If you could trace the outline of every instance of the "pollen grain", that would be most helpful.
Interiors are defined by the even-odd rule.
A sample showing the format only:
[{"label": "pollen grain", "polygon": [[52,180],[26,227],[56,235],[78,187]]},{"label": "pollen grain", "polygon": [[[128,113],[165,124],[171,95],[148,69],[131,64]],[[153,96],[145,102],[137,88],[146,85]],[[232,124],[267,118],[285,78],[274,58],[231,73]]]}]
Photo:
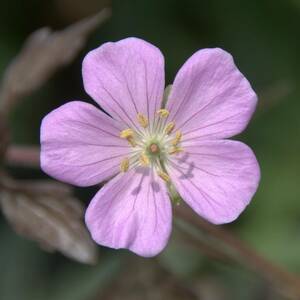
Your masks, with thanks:
[{"label": "pollen grain", "polygon": [[175,126],[175,123],[174,122],[170,122],[166,125],[165,129],[165,133],[168,134],[170,134],[173,130]]},{"label": "pollen grain", "polygon": [[148,166],[150,163],[150,161],[147,155],[143,153],[140,157],[139,160],[142,166]]},{"label": "pollen grain", "polygon": [[168,152],[170,155],[179,153],[183,151],[184,150],[180,147],[176,147],[176,146],[172,148],[170,148],[172,149],[168,151],[170,152]]},{"label": "pollen grain", "polygon": [[170,180],[170,178],[168,174],[162,171],[159,171],[158,174],[164,181],[169,182]]},{"label": "pollen grain", "polygon": [[176,130],[175,137],[172,141],[173,142],[171,142],[173,146],[177,146],[180,142],[182,137],[182,135],[181,131],[178,130],[177,132]]},{"label": "pollen grain", "polygon": [[120,167],[121,172],[127,172],[129,168],[129,160],[128,158],[124,158],[121,162]]},{"label": "pollen grain", "polygon": [[136,147],[137,143],[136,145],[136,142],[133,137],[128,137],[127,140],[132,147]]},{"label": "pollen grain", "polygon": [[123,130],[120,132],[120,137],[122,138],[129,139],[127,138],[132,138],[134,134],[134,131],[130,128]]},{"label": "pollen grain", "polygon": [[140,113],[137,114],[137,119],[140,125],[144,128],[146,128],[148,125],[149,124],[148,119],[146,116]]},{"label": "pollen grain", "polygon": [[158,113],[161,117],[165,118],[169,116],[169,111],[166,109],[160,109],[157,111],[157,115]]}]

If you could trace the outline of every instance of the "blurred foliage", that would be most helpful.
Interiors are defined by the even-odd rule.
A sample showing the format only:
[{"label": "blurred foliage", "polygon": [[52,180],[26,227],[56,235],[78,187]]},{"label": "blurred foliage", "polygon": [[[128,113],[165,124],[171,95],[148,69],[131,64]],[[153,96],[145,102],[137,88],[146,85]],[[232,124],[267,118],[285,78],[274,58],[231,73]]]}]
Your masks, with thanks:
[{"label": "blurred foliage", "polygon": [[[42,117],[55,107],[73,99],[91,100],[84,92],[81,77],[81,62],[86,52],[109,40],[116,40],[130,36],[140,37],[158,46],[165,55],[167,83],[171,83],[179,67],[196,50],[207,47],[221,47],[232,53],[238,66],[250,81],[260,97],[260,104],[256,115],[248,128],[240,138],[249,144],[258,157],[262,171],[262,179],[259,190],[251,204],[239,220],[227,226],[236,232],[267,257],[285,265],[291,270],[300,272],[300,138],[300,81],[300,0],[257,0],[247,1],[229,0],[151,1],[118,0],[113,2],[113,17],[91,37],[86,47],[74,63],[56,74],[46,85],[30,96],[12,114],[10,120],[13,127],[13,141],[20,144],[39,144],[39,126]],[[124,272],[122,261],[130,258],[134,263],[144,264],[132,254],[100,248],[100,261],[96,267],[82,266],[59,255],[42,252],[36,245],[16,235],[2,217],[0,223],[0,300],[71,299],[101,299],[102,292],[108,300],[107,289],[114,282],[122,282],[128,276],[138,276],[132,271]],[[186,247],[185,243],[174,235],[174,240],[158,260],[149,260],[159,265],[157,272],[164,275],[160,279],[171,278],[191,288],[198,299],[228,299],[233,300],[276,299],[270,288],[253,274],[239,267],[214,261]],[[2,0],[0,15],[0,76],[13,57],[17,54],[27,36],[33,31],[41,27],[48,26],[58,29],[97,10],[108,2],[86,0],[82,9],[82,1],[55,0],[46,2],[34,0]],[[20,178],[46,178],[41,173],[33,170],[11,169],[11,173]],[[95,189],[77,189],[77,194],[87,204]],[[220,294],[210,294],[211,290],[220,290]],[[195,292],[202,286],[202,294]]]}]

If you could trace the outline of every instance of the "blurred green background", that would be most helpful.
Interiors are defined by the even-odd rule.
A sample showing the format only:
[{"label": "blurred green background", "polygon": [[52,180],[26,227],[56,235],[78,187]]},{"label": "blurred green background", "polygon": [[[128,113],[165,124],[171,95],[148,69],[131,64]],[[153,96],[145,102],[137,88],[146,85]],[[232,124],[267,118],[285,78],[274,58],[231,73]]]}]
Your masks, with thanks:
[{"label": "blurred green background", "polygon": [[[107,41],[113,41],[132,36],[140,37],[158,46],[165,55],[167,83],[171,83],[178,69],[191,54],[201,48],[220,47],[230,52],[239,68],[251,82],[259,97],[258,109],[247,130],[238,138],[246,142],[255,152],[261,165],[262,177],[260,187],[251,204],[235,223],[227,226],[268,258],[295,272],[300,272],[300,84],[300,0],[195,1],[147,0],[134,1],[119,0],[112,3],[113,16],[92,35],[84,49],[73,63],[57,73],[45,86],[27,98],[10,116],[13,132],[13,141],[17,144],[39,144],[39,124],[43,116],[57,106],[74,99],[90,100],[83,90],[81,74],[81,62],[86,52]],[[263,299],[276,299],[266,284],[252,273],[240,267],[216,262],[178,242],[175,235],[167,250],[157,258],[144,260],[125,252],[99,248],[101,261],[95,266],[84,266],[70,260],[59,254],[50,254],[40,249],[37,244],[17,236],[2,216],[0,222],[0,300],[41,300],[132,299],[163,299],[228,299],[232,300]],[[0,76],[19,50],[27,36],[33,31],[44,26],[60,29],[83,17],[96,12],[106,3],[94,0],[55,0],[49,1],[27,0],[2,0],[0,14]],[[9,171],[18,178],[47,178],[40,171],[14,168]],[[96,189],[76,189],[77,194],[86,205]],[[175,293],[171,297],[165,290],[165,281],[170,281],[172,291],[179,287],[185,294]],[[155,292],[164,294],[163,298],[155,298]],[[140,297],[134,298],[135,294],[140,292]],[[117,285],[119,294],[114,290]]]}]

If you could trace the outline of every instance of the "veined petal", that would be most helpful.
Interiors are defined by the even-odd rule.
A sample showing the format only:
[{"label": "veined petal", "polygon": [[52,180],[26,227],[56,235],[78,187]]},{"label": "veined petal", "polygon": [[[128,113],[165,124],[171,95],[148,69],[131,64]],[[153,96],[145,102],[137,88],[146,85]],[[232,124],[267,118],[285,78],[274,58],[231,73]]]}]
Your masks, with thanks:
[{"label": "veined petal", "polygon": [[140,168],[117,176],[104,186],[94,197],[87,210],[85,220],[93,238],[99,244],[113,248],[126,248],[141,256],[149,257],[154,256],[163,250],[166,245],[170,235],[172,218],[171,204],[167,192],[165,184],[148,168]]},{"label": "veined petal", "polygon": [[90,52],[86,56],[83,62],[83,78],[85,90],[99,105],[115,119],[123,121],[130,127],[134,126],[139,127],[137,116],[138,113],[145,115],[149,120],[153,119],[156,110],[160,108],[163,96],[164,88],[164,59],[159,49],[149,43],[137,38],[128,38],[115,43],[109,42]]},{"label": "veined petal", "polygon": [[185,147],[185,152],[174,157],[167,168],[172,181],[178,192],[186,203],[187,203],[201,216],[211,222],[217,224],[227,223],[235,220],[248,204],[253,196],[257,189],[260,177],[260,170],[256,159],[251,149],[246,145],[238,141],[222,140],[207,141],[203,140]]},{"label": "veined petal", "polygon": [[242,132],[247,125],[255,109],[257,101],[257,97],[246,78],[240,72],[235,65],[232,56],[220,48],[206,49],[196,52],[182,67],[176,76],[166,107],[170,112],[170,119],[174,121],[183,134],[184,139],[191,139],[195,137],[201,137],[205,139],[216,138],[227,138]]},{"label": "veined petal", "polygon": [[41,127],[41,167],[47,174],[59,180],[80,186],[87,186],[97,184],[106,179],[118,173],[121,160],[128,154],[130,150],[127,142],[119,137],[119,133],[122,127],[119,123],[103,113],[93,105],[78,101],[72,101],[58,108],[50,113],[43,119]]}]

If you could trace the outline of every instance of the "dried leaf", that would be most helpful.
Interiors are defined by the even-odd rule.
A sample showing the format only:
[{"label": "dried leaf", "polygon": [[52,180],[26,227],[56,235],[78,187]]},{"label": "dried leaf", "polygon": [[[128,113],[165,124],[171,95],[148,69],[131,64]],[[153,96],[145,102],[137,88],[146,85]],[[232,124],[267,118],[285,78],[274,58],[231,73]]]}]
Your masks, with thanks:
[{"label": "dried leaf", "polygon": [[10,223],[19,234],[33,240],[37,241],[45,250],[52,251],[56,250],[61,252],[65,255],[80,262],[91,264],[96,262],[97,258],[96,246],[91,239],[83,223],[83,216],[84,210],[80,202],[75,198],[71,196],[69,188],[65,185],[54,182],[44,181],[40,182],[36,181],[23,182],[9,181],[6,185],[0,192],[0,203],[3,213]]},{"label": "dried leaf", "polygon": [[20,53],[6,70],[0,91],[1,109],[6,112],[10,110],[17,102],[18,99],[38,88],[59,68],[71,62],[76,55],[84,45],[89,34],[94,30],[102,23],[107,20],[110,15],[110,10],[106,8],[96,15],[85,19],[74,24],[61,31],[54,32],[47,28],[42,28],[31,34],[25,43],[23,48]]}]

